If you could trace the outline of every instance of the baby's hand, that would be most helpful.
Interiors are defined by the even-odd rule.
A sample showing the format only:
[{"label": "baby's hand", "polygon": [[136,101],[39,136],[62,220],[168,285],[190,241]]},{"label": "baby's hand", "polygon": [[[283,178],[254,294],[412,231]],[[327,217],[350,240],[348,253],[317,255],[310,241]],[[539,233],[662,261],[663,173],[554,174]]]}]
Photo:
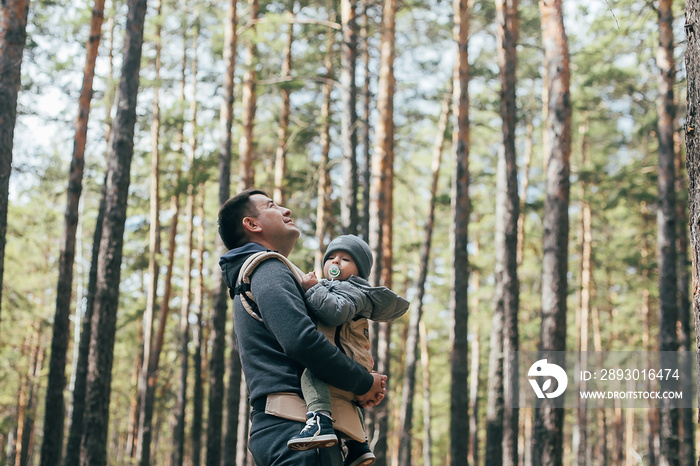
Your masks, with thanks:
[{"label": "baby's hand", "polygon": [[304,291],[307,291],[318,283],[318,280],[316,276],[315,271],[311,271],[303,276],[301,280],[301,284]]}]

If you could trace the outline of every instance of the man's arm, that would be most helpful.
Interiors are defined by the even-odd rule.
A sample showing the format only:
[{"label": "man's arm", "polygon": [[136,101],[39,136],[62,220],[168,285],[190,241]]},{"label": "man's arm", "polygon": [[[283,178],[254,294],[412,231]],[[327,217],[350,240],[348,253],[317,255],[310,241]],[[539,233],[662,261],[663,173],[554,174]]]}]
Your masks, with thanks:
[{"label": "man's arm", "polygon": [[256,269],[251,280],[252,291],[264,324],[277,340],[285,354],[313,372],[325,382],[358,395],[371,394],[376,399],[378,393],[376,377],[367,372],[363,367],[345,355],[316,329],[306,310],[304,301],[298,283],[289,269],[280,261],[272,259],[263,262]]}]

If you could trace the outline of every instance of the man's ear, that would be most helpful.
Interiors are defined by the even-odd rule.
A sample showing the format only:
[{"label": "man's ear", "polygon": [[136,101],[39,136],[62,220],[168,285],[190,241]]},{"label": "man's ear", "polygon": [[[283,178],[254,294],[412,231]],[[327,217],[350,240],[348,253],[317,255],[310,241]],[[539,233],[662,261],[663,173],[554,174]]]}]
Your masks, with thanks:
[{"label": "man's ear", "polygon": [[259,226],[254,217],[244,217],[242,222],[245,229],[246,229],[251,232],[258,232],[262,230],[263,229]]}]

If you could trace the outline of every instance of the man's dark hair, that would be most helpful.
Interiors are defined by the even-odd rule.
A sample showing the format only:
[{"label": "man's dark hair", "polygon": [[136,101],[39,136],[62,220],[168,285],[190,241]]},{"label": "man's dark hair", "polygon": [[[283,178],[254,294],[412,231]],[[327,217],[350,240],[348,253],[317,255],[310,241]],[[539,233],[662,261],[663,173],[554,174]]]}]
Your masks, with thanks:
[{"label": "man's dark hair", "polygon": [[218,218],[218,226],[219,234],[225,246],[229,250],[244,245],[248,240],[248,236],[243,226],[242,221],[245,217],[256,217],[258,213],[250,201],[250,196],[256,194],[268,195],[264,191],[257,189],[247,189],[226,201],[219,211]]}]

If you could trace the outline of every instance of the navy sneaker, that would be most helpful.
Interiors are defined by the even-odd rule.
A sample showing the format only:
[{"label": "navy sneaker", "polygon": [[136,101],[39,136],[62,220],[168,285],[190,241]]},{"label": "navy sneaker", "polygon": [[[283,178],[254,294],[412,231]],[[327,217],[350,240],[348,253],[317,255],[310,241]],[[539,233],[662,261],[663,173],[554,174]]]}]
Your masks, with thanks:
[{"label": "navy sneaker", "polygon": [[303,451],[313,449],[332,447],[339,442],[332,425],[332,419],[326,415],[310,412],[307,415],[306,425],[300,433],[290,439],[287,443],[288,449],[299,451]]},{"label": "navy sneaker", "polygon": [[345,443],[348,449],[349,450],[344,462],[344,466],[368,466],[375,462],[376,458],[370,449],[367,441],[362,443],[355,441],[349,441]]}]

